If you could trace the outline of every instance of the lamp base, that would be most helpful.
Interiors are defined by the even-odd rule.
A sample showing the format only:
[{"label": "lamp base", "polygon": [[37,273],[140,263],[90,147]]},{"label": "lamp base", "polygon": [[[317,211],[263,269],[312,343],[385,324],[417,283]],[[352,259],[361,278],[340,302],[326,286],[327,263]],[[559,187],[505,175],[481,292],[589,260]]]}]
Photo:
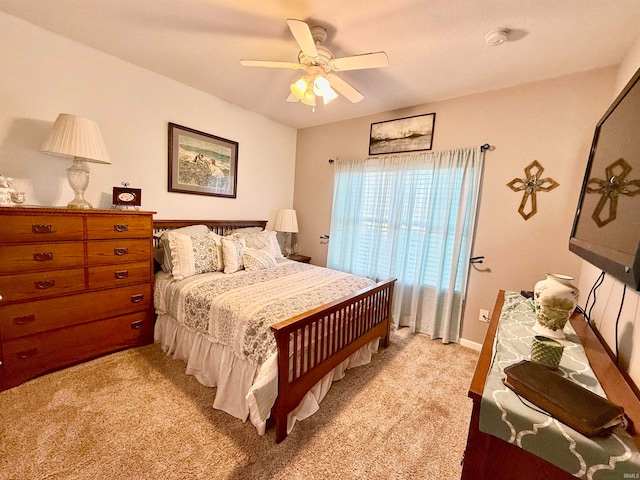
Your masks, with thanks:
[{"label": "lamp base", "polygon": [[89,203],[87,202],[79,204],[74,203],[75,199],[67,205],[68,210],[69,209],[93,209],[93,206]]},{"label": "lamp base", "polygon": [[93,208],[91,204],[85,200],[84,193],[88,185],[90,172],[88,167],[81,158],[75,157],[72,165],[67,170],[67,175],[68,181],[75,194],[74,199],[70,202],[69,202],[67,207],[71,209],[91,209]]}]

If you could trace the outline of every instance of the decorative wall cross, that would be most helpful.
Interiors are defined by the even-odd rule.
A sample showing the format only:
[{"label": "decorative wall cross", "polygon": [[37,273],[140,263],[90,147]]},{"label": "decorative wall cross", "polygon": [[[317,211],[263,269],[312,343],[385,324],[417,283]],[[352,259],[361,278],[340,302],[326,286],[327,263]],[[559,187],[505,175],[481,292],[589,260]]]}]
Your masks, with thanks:
[{"label": "decorative wall cross", "polygon": [[[586,189],[586,193],[600,193],[601,197],[592,215],[592,217],[598,226],[602,227],[615,219],[617,214],[617,205],[619,195],[635,196],[640,193],[640,180],[626,180],[627,175],[631,172],[632,168],[622,157],[604,169],[607,179],[604,180],[596,178],[589,179]],[[607,203],[609,203],[608,216],[602,220],[601,216],[603,211]],[[598,187],[588,187],[593,184]],[[618,175],[615,171],[619,171]]]},{"label": "decorative wall cross", "polygon": [[[549,177],[545,178],[539,178],[544,170],[539,161],[535,160],[525,168],[525,178],[515,178],[507,184],[513,191],[525,191],[518,211],[526,221],[537,212],[537,192],[542,191],[547,192],[559,186],[559,183]],[[530,199],[530,207],[526,206]]]}]

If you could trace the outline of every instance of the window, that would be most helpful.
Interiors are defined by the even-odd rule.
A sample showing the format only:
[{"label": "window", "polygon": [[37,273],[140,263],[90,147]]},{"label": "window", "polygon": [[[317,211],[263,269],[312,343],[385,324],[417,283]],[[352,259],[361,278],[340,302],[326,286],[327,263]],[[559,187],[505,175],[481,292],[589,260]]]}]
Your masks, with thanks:
[{"label": "window", "polygon": [[394,277],[398,279],[396,288],[413,290],[407,301],[407,291],[395,296],[400,305],[394,299],[394,308],[402,318],[408,310],[418,309],[412,302],[421,301],[419,292],[426,287],[435,290],[437,297],[445,290],[461,298],[465,287],[481,167],[482,153],[479,148],[368,160],[340,161],[336,162],[334,199],[327,266],[376,279]]}]

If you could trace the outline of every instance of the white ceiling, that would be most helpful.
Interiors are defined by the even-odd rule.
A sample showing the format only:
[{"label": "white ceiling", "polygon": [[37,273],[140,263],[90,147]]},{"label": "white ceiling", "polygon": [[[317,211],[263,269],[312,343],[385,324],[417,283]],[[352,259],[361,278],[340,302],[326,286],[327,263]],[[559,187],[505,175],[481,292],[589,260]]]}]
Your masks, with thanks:
[{"label": "white ceiling", "polygon": [[[573,73],[618,64],[640,34],[640,0],[0,0],[0,10],[42,27],[288,125],[303,128]],[[286,24],[287,17],[325,26],[329,32],[326,44],[337,57],[384,50],[390,59],[388,68],[342,72],[340,76],[365,95],[365,100],[353,105],[342,96],[327,106],[318,106],[315,112],[300,103],[286,103],[290,84],[302,74],[297,70],[240,67],[239,59],[269,60],[296,62],[299,49]],[[497,47],[486,46],[485,35],[498,27],[511,30],[510,41]]]}]

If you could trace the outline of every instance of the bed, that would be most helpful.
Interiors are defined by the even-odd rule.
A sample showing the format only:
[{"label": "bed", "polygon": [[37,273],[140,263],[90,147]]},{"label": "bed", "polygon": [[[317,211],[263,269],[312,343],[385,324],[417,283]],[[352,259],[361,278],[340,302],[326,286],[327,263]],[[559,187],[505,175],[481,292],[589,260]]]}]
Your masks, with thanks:
[{"label": "bed", "polygon": [[[274,422],[276,443],[284,440],[297,421],[314,414],[334,380],[341,379],[346,369],[368,363],[379,344],[388,347],[391,333],[391,306],[395,278],[379,282],[282,258],[271,259],[281,253],[273,242],[276,233],[264,231],[267,221],[154,220],[154,235],[159,261],[165,261],[165,268],[156,273],[154,300],[156,311],[155,339],[169,355],[187,362],[186,373],[192,374],[204,385],[217,387],[213,406],[243,420],[249,419],[263,435],[269,422]],[[166,249],[184,258],[179,245],[187,236],[194,242],[209,241],[215,236],[218,249],[212,247],[208,250],[225,259],[224,268],[194,269],[192,260],[186,271]],[[189,233],[194,224],[210,233]],[[236,259],[245,258],[247,268],[237,268]],[[241,256],[230,245],[243,251]],[[187,242],[186,255],[192,250]]]}]

